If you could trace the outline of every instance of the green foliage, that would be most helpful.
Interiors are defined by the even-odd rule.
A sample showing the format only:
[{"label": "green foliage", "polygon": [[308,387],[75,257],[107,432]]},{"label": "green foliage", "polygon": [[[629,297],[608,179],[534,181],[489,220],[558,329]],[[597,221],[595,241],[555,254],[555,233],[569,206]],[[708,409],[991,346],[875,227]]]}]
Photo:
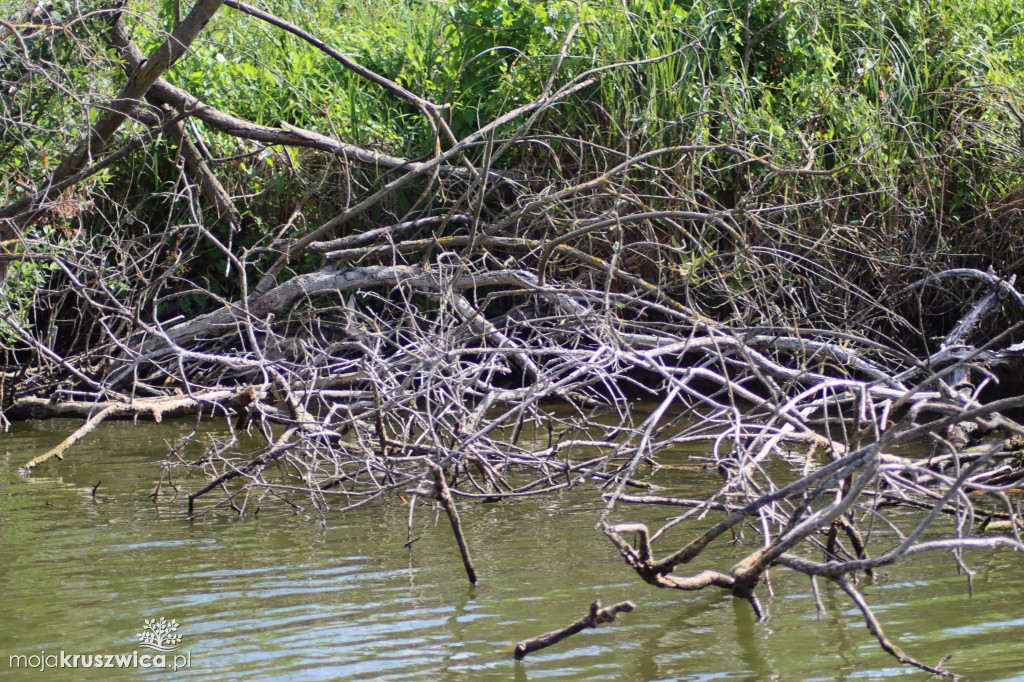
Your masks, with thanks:
[{"label": "green foliage", "polygon": [[[2,298],[3,306],[0,310],[3,314],[13,315],[22,328],[30,329],[34,326],[31,313],[36,306],[36,298],[39,292],[50,288],[53,277],[61,271],[57,261],[66,250],[75,249],[82,250],[88,246],[80,235],[72,234],[48,224],[40,226],[41,237],[46,246],[36,246],[33,251],[37,258],[16,261],[11,264]],[[4,320],[0,319],[0,342],[14,344],[19,337],[14,328]],[[53,259],[44,258],[46,254],[52,254]]]},{"label": "green foliage", "polygon": [[517,2],[513,0],[463,0],[448,3],[449,22],[445,25],[443,38],[448,51],[444,61],[450,95],[446,99],[456,105],[452,123],[457,134],[468,134],[512,106],[524,103],[539,94],[547,74],[544,70],[557,50],[561,37],[577,19],[579,12],[576,4],[560,0],[548,2]]},{"label": "green foliage", "polygon": [[[1019,165],[1003,151],[1007,128],[1017,125],[1006,103],[1021,103],[1019,74],[1024,66],[1024,6],[1012,0],[884,2],[880,0],[464,0],[355,0],[349,3],[266,0],[262,7],[304,28],[371,69],[432,101],[445,104],[454,135],[461,137],[541,92],[570,27],[581,24],[556,80],[559,85],[589,69],[604,68],[593,84],[536,121],[532,134],[552,137],[542,161],[565,179],[607,169],[607,156],[581,154],[568,138],[632,153],[673,145],[735,145],[771,163],[737,166],[735,156],[719,152],[688,159],[677,180],[689,195],[712,207],[735,208],[757,186],[759,202],[783,206],[804,202],[797,228],[780,230],[773,245],[795,250],[818,239],[837,219],[859,232],[854,240],[886,262],[906,263],[989,250],[997,261],[1009,236],[985,233],[978,217],[1019,185]],[[412,104],[394,98],[295,37],[225,7],[168,77],[210,104],[268,126],[286,122],[323,131],[342,140],[412,158],[430,155],[437,142],[431,126]],[[91,106],[112,96],[123,78],[119,63],[106,52],[102,23],[73,11],[106,8],[108,3],[54,2],[51,17],[60,30],[41,31],[28,42],[29,57],[0,40],[3,125],[0,129],[0,190],[11,196],[26,186],[39,186],[57,161],[45,154],[71,147]],[[293,201],[307,193],[321,197],[323,212],[303,206],[304,219],[313,222],[331,214],[337,204],[334,186],[377,183],[372,168],[341,179],[316,159],[293,152],[271,151],[218,166],[218,173],[240,200],[248,230],[235,237],[238,247],[261,243],[297,209]],[[166,182],[170,162],[138,164],[130,161],[99,182],[123,205],[136,205],[144,224],[186,215],[191,209]],[[678,259],[666,270],[679,280],[700,281],[703,268],[720,268],[718,259],[740,247],[736,235],[713,225],[688,238],[661,225],[659,238],[673,244]],[[167,38],[174,2],[133,3],[130,24],[143,51]],[[227,270],[222,253],[212,248],[190,266],[210,281]],[[205,144],[219,157],[245,152],[229,137],[206,131]],[[638,166],[622,183],[641,196],[656,175]],[[801,168],[810,161],[830,178],[779,176],[773,168]],[[817,245],[808,258],[841,258],[842,249]],[[530,150],[518,147],[498,162],[508,166],[523,162]],[[733,286],[748,287],[751,274],[737,269]],[[26,68],[36,64],[60,64],[58,71]],[[399,196],[397,211],[416,197]],[[180,306],[200,308],[203,301],[187,300]],[[31,284],[32,271],[15,273]],[[294,265],[315,268],[316,259]]]},{"label": "green foliage", "polygon": [[[881,164],[874,176],[901,172],[929,154],[959,115],[948,95],[958,89],[1013,83],[1024,56],[1019,31],[1022,11],[1014,3],[989,0],[965,8],[949,3],[894,4],[880,1],[706,0],[614,3],[553,1],[459,0],[309,6],[279,0],[269,8],[302,25],[373,70],[434,101],[450,104],[451,127],[460,137],[540,92],[565,33],[579,20],[582,27],[561,72],[562,81],[587,68],[621,62],[645,62],[605,72],[596,88],[566,107],[557,131],[620,147],[627,139],[634,148],[691,141],[737,141],[769,149],[776,163],[799,163],[811,142],[835,167],[855,157]],[[344,139],[412,157],[430,153],[435,142],[430,128],[415,108],[380,91],[305,43],[236,13],[219,14],[206,39],[174,72],[181,84],[208,102],[269,126],[283,121],[323,129]]]},{"label": "green foliage", "polygon": [[[51,157],[66,147],[80,133],[83,116],[90,106],[109,99],[120,70],[106,58],[96,23],[83,17],[101,13],[112,4],[109,0],[77,3],[68,0],[47,3],[47,11],[39,15],[19,42],[8,38],[0,42],[0,190],[4,196],[15,196],[21,191],[16,187],[39,186],[38,182],[60,159]],[[17,8],[0,10],[0,16],[5,18]]]}]

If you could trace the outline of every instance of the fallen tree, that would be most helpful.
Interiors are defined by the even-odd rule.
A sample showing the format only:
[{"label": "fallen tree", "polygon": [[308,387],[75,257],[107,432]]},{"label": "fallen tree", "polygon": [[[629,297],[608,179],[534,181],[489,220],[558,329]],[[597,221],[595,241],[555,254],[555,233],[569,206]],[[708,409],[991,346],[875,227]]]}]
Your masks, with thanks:
[{"label": "fallen tree", "polygon": [[[538,94],[457,139],[449,110],[354,62],[299,27],[239,2],[199,2],[149,59],[133,42],[122,8],[100,9],[87,21],[99,22],[127,81],[54,172],[1,209],[4,266],[17,263],[4,303],[3,420],[76,415],[85,423],[57,448],[24,464],[25,475],[51,457],[61,457],[104,419],[200,415],[226,419],[232,432],[259,431],[267,447],[241,452],[232,436],[195,461],[175,460],[167,465],[202,470],[209,483],[188,493],[190,519],[226,507],[244,516],[251,493],[267,493],[325,515],[408,493],[445,505],[471,582],[480,569],[471,562],[472,528],[462,528],[454,499],[502,500],[590,485],[607,503],[596,524],[642,580],[661,589],[727,589],[768,618],[759,590],[770,568],[781,567],[834,583],[861,610],[872,634],[896,659],[945,676],[945,669],[914,660],[888,639],[854,582],[857,575],[925,551],[951,551],[964,569],[964,549],[1024,548],[1008,491],[1021,487],[1024,428],[1012,416],[1024,401],[1013,381],[1024,355],[1019,322],[1024,304],[1013,274],[970,267],[901,267],[874,280],[855,272],[887,267],[847,236],[852,224],[839,217],[864,198],[858,189],[844,189],[845,173],[869,161],[869,149],[838,165],[820,160],[831,147],[800,138],[802,158],[764,154],[760,143],[718,139],[644,149],[609,149],[579,137],[560,140],[597,159],[568,169],[522,163],[504,169],[500,161],[555,141],[537,125],[606,77],[678,56],[679,52],[566,71],[580,24],[564,32]],[[161,77],[223,4],[298,36],[417,111],[433,132],[432,152],[416,160],[365,148],[304,127],[255,123],[217,109]],[[203,138],[216,130],[246,146],[243,156],[270,144],[329,155],[352,187],[343,205],[311,228],[299,223],[299,206],[286,222],[243,243],[244,219]],[[62,234],[86,209],[66,207],[71,193],[148,144],[165,139],[179,157],[170,203],[180,211],[163,226],[127,229],[131,208],[96,190],[120,217],[88,236]],[[683,444],[702,444],[724,481],[717,494],[702,501],[625,493],[646,486],[639,469]],[[41,69],[30,48],[38,20],[5,22],[2,45],[21,60],[18,88]],[[744,538],[730,571],[700,567],[702,551],[725,538]],[[684,520],[722,518],[658,558],[654,552]],[[631,504],[666,506],[665,523],[655,530],[629,519]],[[711,197],[703,179],[741,172],[731,202]],[[933,455],[921,460],[897,454],[898,445],[928,440]],[[524,428],[550,433],[546,448],[522,443]],[[897,534],[899,545],[883,546],[870,529],[879,523]],[[913,511],[913,528],[886,516],[891,506]],[[999,143],[1020,152],[1015,130],[999,130]],[[630,408],[638,396],[655,404],[642,420]],[[199,268],[212,253],[222,260],[224,275]],[[572,631],[602,622],[597,605]],[[894,220],[916,214],[920,206],[892,206]],[[194,295],[207,299],[202,312],[183,306]],[[949,529],[946,539],[923,539],[926,529]],[[373,214],[387,224],[361,224]]]}]

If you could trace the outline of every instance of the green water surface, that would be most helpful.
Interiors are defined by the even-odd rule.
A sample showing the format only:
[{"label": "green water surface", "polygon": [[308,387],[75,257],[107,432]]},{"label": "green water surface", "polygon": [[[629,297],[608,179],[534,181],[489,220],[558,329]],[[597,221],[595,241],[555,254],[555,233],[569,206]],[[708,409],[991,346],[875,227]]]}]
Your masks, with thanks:
[{"label": "green water surface", "polygon": [[[594,525],[602,503],[598,487],[589,485],[562,494],[486,504],[460,500],[463,522],[481,580],[473,587],[467,581],[446,520],[423,508],[416,513],[416,543],[406,549],[406,505],[396,496],[343,515],[328,513],[326,527],[281,505],[241,520],[226,507],[193,522],[186,520],[187,501],[165,485],[158,504],[150,499],[170,443],[192,426],[188,423],[106,423],[61,460],[46,463],[25,480],[16,474],[17,466],[61,441],[80,421],[22,422],[0,437],[0,677],[30,680],[103,679],[316,680],[764,680],[929,679],[929,675],[900,665],[876,645],[851,601],[828,585],[821,586],[826,612],[818,617],[807,578],[778,568],[770,575],[775,596],[764,595],[772,619],[758,624],[748,605],[715,588],[693,593],[655,589],[639,580]],[[933,554],[914,558],[860,584],[890,636],[912,655],[932,664],[951,654],[947,667],[971,680],[1024,679],[1024,556],[1003,552],[969,554],[966,561],[976,571],[973,599],[949,555]],[[130,668],[28,670],[12,667],[10,656],[155,653],[138,645],[146,619],[175,619],[182,642],[165,663],[188,664],[179,670]],[[516,663],[511,656],[515,642],[566,625],[584,614],[595,597],[608,604],[630,598],[638,607],[612,624],[580,634]],[[662,494],[696,495],[718,487],[714,475],[690,466],[656,475]],[[726,568],[752,548],[753,535],[741,546],[712,547],[697,568]],[[659,547],[665,553],[685,542],[712,519],[677,528]],[[665,510],[631,507],[618,520],[655,520]]]}]

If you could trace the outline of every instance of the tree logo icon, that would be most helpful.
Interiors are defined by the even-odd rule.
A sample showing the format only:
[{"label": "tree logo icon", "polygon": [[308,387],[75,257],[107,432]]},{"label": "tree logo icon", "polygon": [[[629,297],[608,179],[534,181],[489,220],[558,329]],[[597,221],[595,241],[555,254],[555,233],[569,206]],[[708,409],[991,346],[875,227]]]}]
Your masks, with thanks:
[{"label": "tree logo icon", "polygon": [[180,645],[183,636],[175,633],[179,625],[176,620],[167,621],[164,617],[158,619],[145,619],[143,631],[136,634],[140,641],[140,646],[164,652],[175,651]]}]

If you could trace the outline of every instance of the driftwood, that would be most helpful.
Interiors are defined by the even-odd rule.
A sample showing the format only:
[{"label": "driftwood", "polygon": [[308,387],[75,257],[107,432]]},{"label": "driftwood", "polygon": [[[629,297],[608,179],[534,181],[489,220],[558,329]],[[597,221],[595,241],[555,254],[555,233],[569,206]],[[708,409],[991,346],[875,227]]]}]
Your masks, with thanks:
[{"label": "driftwood", "polygon": [[521,660],[529,654],[553,645],[566,638],[588,628],[595,628],[600,624],[610,623],[617,619],[618,614],[632,612],[635,608],[635,604],[630,601],[621,602],[608,607],[601,607],[600,600],[595,600],[591,605],[589,613],[583,617],[567,627],[519,642],[514,649],[514,660]]},{"label": "driftwood", "polygon": [[158,423],[166,416],[173,417],[196,412],[204,407],[225,409],[229,406],[239,406],[251,393],[251,389],[242,389],[208,392],[197,396],[142,399],[128,402],[112,401],[89,403],[72,401],[56,403],[35,398],[23,398],[10,408],[11,413],[29,415],[34,418],[75,415],[88,417],[87,421],[57,446],[25,463],[18,469],[21,475],[27,475],[38,466],[52,458],[63,459],[63,455],[69,448],[94,430],[100,423],[109,418],[126,417],[147,417]]},{"label": "driftwood", "polygon": [[477,584],[478,580],[469,552],[468,545],[465,539],[457,509],[445,478],[444,471],[432,461],[427,459],[426,463],[432,478],[432,485],[421,481],[421,486],[407,492],[429,499],[438,501],[448,516],[460,553],[461,558],[469,580],[473,585]]},{"label": "driftwood", "polygon": [[194,414],[205,406],[212,414],[217,408],[234,409],[243,408],[258,390],[251,387],[237,387],[199,392],[189,395],[165,396],[124,400],[98,400],[94,401],[74,400],[53,400],[30,396],[17,399],[7,411],[10,416],[20,419],[45,419],[59,417],[79,417],[90,418],[102,411],[108,411],[107,418],[150,419],[158,423],[164,419]]},{"label": "driftwood", "polygon": [[[1016,278],[1015,273],[1005,282],[999,279],[990,266],[984,280],[992,290],[976,303],[971,308],[943,340],[940,352],[948,352],[959,347],[960,352],[973,353],[974,349],[967,344],[971,336],[985,320],[999,311],[1003,301],[1016,292],[1014,285]],[[950,374],[950,390],[956,393],[959,400],[968,403],[974,400],[974,385],[971,380],[971,372],[969,366],[956,366]],[[953,443],[961,447],[967,446],[972,440],[971,434],[981,427],[977,422],[960,422],[948,428],[947,433]]]},{"label": "driftwood", "polygon": [[63,459],[63,454],[67,449],[90,433],[105,419],[113,413],[120,410],[121,406],[109,406],[98,412],[58,445],[44,453],[28,461],[18,470],[21,475],[25,476],[38,466],[52,458]]}]

